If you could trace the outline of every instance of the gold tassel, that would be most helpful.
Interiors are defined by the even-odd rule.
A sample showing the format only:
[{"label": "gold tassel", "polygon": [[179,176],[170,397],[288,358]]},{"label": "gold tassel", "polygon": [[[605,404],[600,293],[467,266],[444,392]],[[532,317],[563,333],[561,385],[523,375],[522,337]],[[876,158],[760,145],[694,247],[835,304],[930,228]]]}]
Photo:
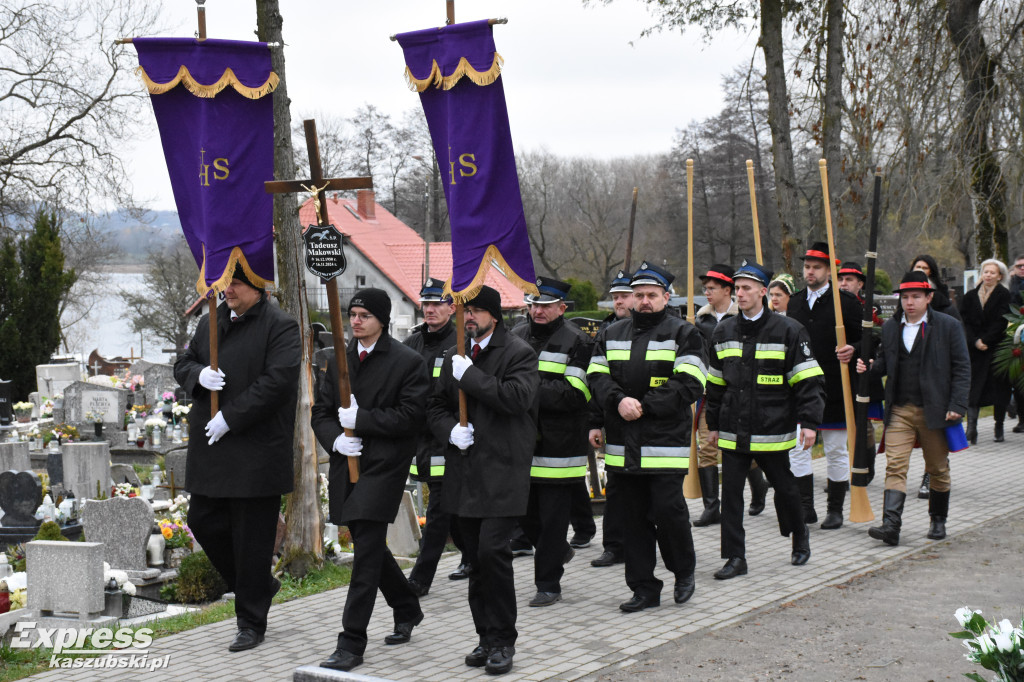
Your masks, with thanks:
[{"label": "gold tassel", "polygon": [[453,291],[451,277],[446,281],[443,291],[444,295],[450,295],[455,303],[464,304],[476,297],[484,284],[488,268],[492,267],[492,261],[496,261],[501,268],[506,279],[519,289],[528,294],[539,295],[536,284],[532,282],[527,282],[518,276],[503,257],[496,245],[491,244],[486,249],[477,272],[469,285],[460,291]]},{"label": "gold tassel", "polygon": [[166,83],[156,83],[148,75],[142,66],[137,67],[136,72],[152,95],[163,94],[171,90],[180,83],[184,84],[185,88],[195,96],[203,98],[212,98],[227,87],[231,87],[241,95],[250,99],[259,99],[273,92],[279,84],[279,78],[276,73],[270,72],[266,82],[258,87],[250,87],[241,83],[230,67],[226,68],[223,74],[215,83],[207,85],[202,84],[195,80],[185,65],[181,65],[175,77]]},{"label": "gold tassel", "polygon": [[405,68],[405,78],[410,91],[423,92],[433,83],[438,89],[450,90],[464,77],[468,78],[477,85],[482,86],[493,84],[500,75],[504,61],[500,54],[496,52],[491,66],[487,71],[481,72],[476,70],[465,57],[462,57],[453,72],[447,76],[443,75],[436,61],[433,61],[430,73],[423,79],[416,78],[408,67]]},{"label": "gold tassel", "polygon": [[226,266],[221,276],[210,286],[205,285],[206,251],[203,243],[203,260],[196,286],[197,292],[204,297],[212,290],[214,295],[222,293],[230,284],[234,276],[235,267],[240,264],[248,280],[259,288],[263,289],[267,287],[268,281],[256,274],[249,265],[240,247],[233,247]]}]

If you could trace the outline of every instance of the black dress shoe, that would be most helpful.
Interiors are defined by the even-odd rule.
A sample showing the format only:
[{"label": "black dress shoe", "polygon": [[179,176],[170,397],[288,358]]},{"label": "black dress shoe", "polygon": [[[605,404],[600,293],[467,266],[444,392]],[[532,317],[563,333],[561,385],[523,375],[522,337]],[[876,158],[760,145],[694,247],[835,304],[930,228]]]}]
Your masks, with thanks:
[{"label": "black dress shoe", "polygon": [[531,556],[534,552],[533,547],[527,542],[523,540],[510,540],[510,547],[512,551],[513,558],[524,556]]},{"label": "black dress shoe", "polygon": [[625,612],[638,612],[646,609],[660,606],[660,597],[647,597],[643,596],[638,593],[634,593],[633,597],[629,600],[620,604],[619,609]]},{"label": "black dress shoe", "polygon": [[238,630],[232,643],[229,645],[228,650],[232,652],[238,652],[254,648],[264,641],[264,635],[251,628],[243,628]]},{"label": "black dress shoe", "polygon": [[574,558],[575,554],[575,550],[570,546],[569,546],[566,553],[563,558],[563,565],[567,564]]},{"label": "black dress shoe", "polygon": [[429,590],[429,586],[427,586],[414,579],[409,579],[408,584],[411,591],[419,598],[428,594]]},{"label": "black dress shoe", "polygon": [[410,621],[395,624],[394,632],[384,638],[385,645],[393,645],[406,643],[410,641],[413,628],[421,623],[423,619],[422,611],[418,617]]},{"label": "black dress shoe", "polygon": [[496,647],[491,650],[486,662],[485,671],[491,675],[499,675],[509,672],[513,666],[513,657],[515,652],[515,648],[511,646],[505,646],[503,647]]},{"label": "black dress shoe", "polygon": [[529,605],[531,607],[542,607],[551,605],[561,600],[562,598],[560,592],[550,592],[538,591],[534,597],[530,600]]},{"label": "black dress shoe", "polygon": [[605,567],[624,562],[624,558],[621,556],[609,551],[604,551],[599,557],[591,561],[591,566],[596,567]]},{"label": "black dress shoe", "polygon": [[479,644],[470,654],[465,657],[465,664],[470,667],[481,667],[485,665],[490,653],[490,648]]},{"label": "black dress shoe", "polygon": [[583,535],[575,532],[569,543],[571,548],[578,549],[587,548],[591,545],[592,536]]},{"label": "black dress shoe", "polygon": [[694,574],[690,574],[676,578],[674,589],[674,601],[678,604],[683,604],[691,598],[695,590]]},{"label": "black dress shoe", "polygon": [[467,579],[473,571],[473,567],[468,564],[460,564],[456,570],[449,574],[448,578],[451,580],[460,580]]},{"label": "black dress shoe", "polygon": [[799,538],[793,533],[792,547],[791,564],[795,566],[803,565],[807,563],[811,555],[809,543],[809,533],[805,532],[803,536]]},{"label": "black dress shoe", "polygon": [[343,649],[338,648],[324,661],[320,663],[320,667],[344,671],[348,671],[363,663],[363,657]]},{"label": "black dress shoe", "polygon": [[727,580],[738,576],[747,574],[747,563],[743,557],[733,557],[728,560],[725,565],[714,574],[714,578],[720,580]]}]

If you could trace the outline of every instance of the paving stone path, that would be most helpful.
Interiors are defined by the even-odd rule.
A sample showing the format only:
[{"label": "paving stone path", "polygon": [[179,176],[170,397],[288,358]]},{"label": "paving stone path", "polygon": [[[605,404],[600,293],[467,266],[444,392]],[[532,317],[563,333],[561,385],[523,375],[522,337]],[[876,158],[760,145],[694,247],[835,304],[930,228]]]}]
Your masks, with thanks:
[{"label": "paving stone path", "polygon": [[[574,680],[631,660],[637,654],[706,628],[717,628],[739,620],[754,609],[796,599],[879,567],[933,544],[941,552],[941,545],[927,539],[927,502],[914,494],[923,472],[923,459],[915,452],[908,479],[913,489],[907,500],[900,546],[891,548],[867,537],[866,527],[880,523],[883,476],[878,476],[867,489],[877,520],[869,524],[845,524],[840,530],[824,531],[813,525],[811,535],[812,558],[804,568],[789,565],[790,540],[780,536],[771,500],[758,518],[745,517],[749,574],[727,582],[715,581],[711,575],[724,563],[719,557],[719,526],[693,529],[698,561],[695,596],[682,607],[671,601],[672,577],[659,562],[657,575],[666,582],[661,607],[636,614],[622,614],[616,606],[631,595],[624,582],[622,565],[597,569],[589,564],[601,551],[599,536],[588,549],[578,550],[562,581],[564,601],[546,608],[526,607],[534,592],[532,558],[515,559],[519,638],[514,670],[501,680]],[[273,607],[266,642],[255,650],[235,654],[225,651],[236,629],[231,620],[155,640],[150,656],[170,656],[168,670],[131,676],[140,680],[289,680],[297,665],[315,665],[334,649],[346,592],[343,588]],[[480,669],[466,668],[462,659],[477,643],[466,599],[466,582],[446,580],[459,561],[456,555],[443,558],[430,593],[421,601],[426,618],[408,645],[384,646],[383,637],[391,632],[391,613],[380,596],[370,627],[365,663],[353,672],[389,680],[431,681],[490,678]],[[951,456],[953,484],[948,529],[950,537],[1024,508],[1024,497],[1019,495],[1019,481],[1024,475],[1024,448],[1020,437],[1008,433],[1007,444],[991,443],[992,421],[983,419],[979,445]],[[128,680],[123,671],[55,670],[33,676],[31,680]],[[815,460],[816,507],[821,518],[825,509],[824,459]],[[691,517],[700,512],[701,500],[688,500]],[[884,456],[878,457],[879,468],[884,468]],[[996,498],[999,504],[979,504]]]}]

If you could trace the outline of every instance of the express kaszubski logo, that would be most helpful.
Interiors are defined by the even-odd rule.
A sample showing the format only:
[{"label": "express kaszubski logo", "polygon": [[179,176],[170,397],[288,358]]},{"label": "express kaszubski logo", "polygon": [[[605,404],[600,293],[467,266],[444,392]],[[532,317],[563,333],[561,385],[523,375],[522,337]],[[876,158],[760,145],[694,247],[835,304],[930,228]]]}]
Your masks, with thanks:
[{"label": "express kaszubski logo", "polygon": [[112,669],[116,668],[154,671],[168,666],[170,656],[150,657],[148,648],[152,642],[154,631],[150,628],[140,628],[136,630],[127,627],[117,628],[37,628],[35,621],[24,621],[16,623],[10,645],[12,649],[50,648],[52,652],[49,663],[49,668],[81,668]]}]

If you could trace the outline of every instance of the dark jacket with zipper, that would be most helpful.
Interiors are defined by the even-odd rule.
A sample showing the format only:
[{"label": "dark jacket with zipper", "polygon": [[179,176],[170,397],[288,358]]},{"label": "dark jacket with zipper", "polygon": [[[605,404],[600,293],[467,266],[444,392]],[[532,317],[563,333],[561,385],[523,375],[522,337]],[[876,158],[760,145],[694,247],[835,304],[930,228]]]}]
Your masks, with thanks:
[{"label": "dark jacket with zipper", "polygon": [[527,342],[538,355],[539,384],[537,393],[538,431],[531,469],[531,482],[558,484],[576,483],[586,475],[588,440],[588,407],[591,397],[586,371],[591,355],[592,339],[573,324],[567,324],[564,317],[547,324],[530,323],[516,327],[511,333]]},{"label": "dark jacket with zipper", "polygon": [[230,322],[230,310],[226,304],[217,307],[218,365],[225,375],[225,386],[219,393],[219,408],[230,430],[214,445],[210,446],[204,430],[211,417],[211,392],[198,383],[200,371],[210,365],[209,316],[202,317],[187,349],[174,365],[174,378],[195,400],[189,415],[189,438],[185,489],[192,493],[213,497],[242,498],[271,496],[289,493],[293,488],[293,441],[301,352],[301,341],[297,321],[270,303],[265,296],[234,322]]},{"label": "dark jacket with zipper", "polygon": [[424,421],[429,382],[424,362],[418,353],[393,339],[385,332],[378,339],[372,351],[360,362],[357,339],[350,339],[346,351],[351,390],[359,406],[353,435],[362,439],[359,481],[353,485],[349,478],[347,458],[333,449],[336,438],[344,432],[337,416],[341,404],[335,360],[331,357],[311,414],[311,423],[318,441],[330,455],[329,482],[330,515],[332,523],[343,524],[356,520],[394,522]]},{"label": "dark jacket with zipper", "polygon": [[[454,322],[450,321],[437,332],[431,332],[425,323],[413,329],[412,333],[403,343],[419,353],[424,360],[431,385],[440,375],[445,351],[456,343],[456,331]],[[433,434],[428,424],[424,422],[418,442],[416,454],[410,469],[410,477],[414,480],[424,482],[438,482],[443,479],[444,471],[445,441],[439,441]]]},{"label": "dark jacket with zipper", "polygon": [[[656,313],[640,313],[634,310],[630,318],[613,323],[598,334],[588,371],[592,391],[604,415],[606,432],[605,465],[611,471],[628,474],[685,473],[689,465],[692,419],[690,407],[703,393],[706,380],[706,353],[702,336],[693,325],[663,311]],[[619,402],[628,396],[641,402],[643,414],[638,420],[627,421],[618,413]]]},{"label": "dark jacket with zipper", "polygon": [[822,371],[812,352],[807,330],[799,323],[765,309],[761,317],[753,322],[739,315],[722,321],[715,330],[708,379],[706,418],[709,430],[719,431],[719,448],[747,452],[787,452],[797,444],[797,426],[815,430],[820,422],[825,400]]},{"label": "dark jacket with zipper", "polygon": [[[516,517],[525,515],[529,495],[531,462],[536,442],[536,395],[539,383],[537,355],[526,342],[510,333],[499,320],[488,343],[458,381],[453,377],[451,363],[456,351],[454,345],[446,352],[439,377],[428,401],[428,422],[436,438],[446,446],[443,511],[467,518]],[[474,426],[474,444],[464,453],[449,442],[452,428],[459,423],[459,405],[458,392],[460,388],[466,393],[469,423]],[[473,340],[466,338],[467,356]]]}]

